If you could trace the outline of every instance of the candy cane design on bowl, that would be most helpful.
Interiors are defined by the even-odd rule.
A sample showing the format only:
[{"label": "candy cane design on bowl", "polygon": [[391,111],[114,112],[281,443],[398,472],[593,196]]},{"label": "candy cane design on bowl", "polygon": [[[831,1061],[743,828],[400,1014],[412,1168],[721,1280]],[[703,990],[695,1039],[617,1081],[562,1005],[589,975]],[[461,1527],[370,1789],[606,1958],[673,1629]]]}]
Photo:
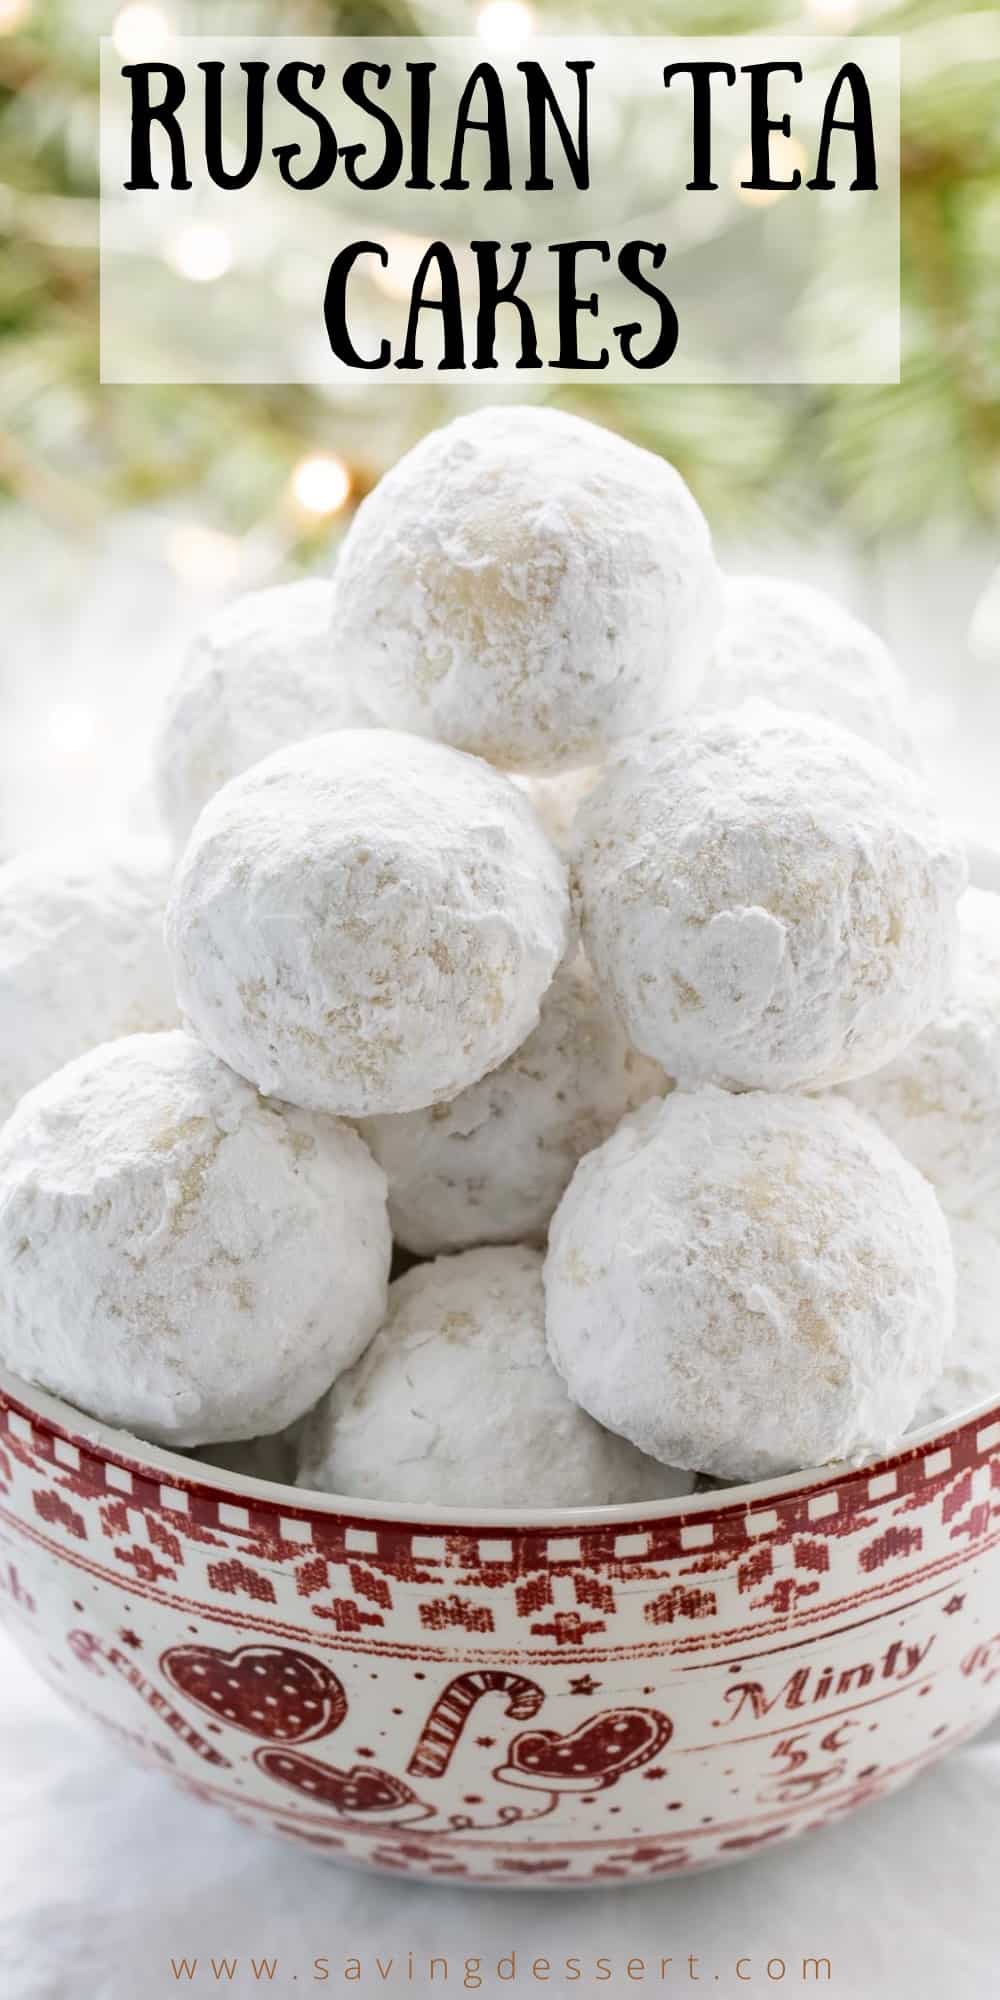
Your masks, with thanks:
[{"label": "candy cane design on bowl", "polygon": [[486,1694],[499,1692],[507,1695],[507,1715],[518,1720],[529,1719],[537,1713],[544,1699],[542,1688],[522,1675],[503,1670],[484,1670],[459,1675],[446,1686],[432,1708],[407,1768],[410,1775],[437,1778],[446,1772],[470,1714],[478,1701]]},{"label": "candy cane design on bowl", "polygon": [[228,1769],[230,1760],[201,1736],[137,1667],[136,1663],[117,1646],[102,1643],[95,1635],[81,1629],[68,1633],[67,1642],[70,1650],[81,1666],[100,1675],[108,1666],[129,1685],[152,1712],[158,1716],[177,1739],[206,1763],[220,1769]]},{"label": "candy cane design on bowl", "polygon": [[[298,1752],[279,1752],[262,1749],[255,1754],[255,1764],[268,1776],[300,1793],[313,1804],[325,1806],[347,1819],[403,1825],[435,1817],[438,1809],[421,1801],[404,1781],[369,1765],[344,1770]],[[406,1768],[407,1775],[437,1780],[445,1777],[471,1714],[482,1698],[496,1694],[505,1697],[507,1717],[526,1720],[538,1713],[544,1699],[543,1689],[523,1675],[505,1670],[488,1669],[461,1674],[448,1683],[434,1702]],[[497,1817],[484,1822],[465,1813],[447,1815],[434,1831],[443,1834],[510,1823],[525,1816],[520,1806],[500,1805]],[[545,1804],[531,1818],[544,1816],[555,1807],[557,1787],[548,1786]]]}]

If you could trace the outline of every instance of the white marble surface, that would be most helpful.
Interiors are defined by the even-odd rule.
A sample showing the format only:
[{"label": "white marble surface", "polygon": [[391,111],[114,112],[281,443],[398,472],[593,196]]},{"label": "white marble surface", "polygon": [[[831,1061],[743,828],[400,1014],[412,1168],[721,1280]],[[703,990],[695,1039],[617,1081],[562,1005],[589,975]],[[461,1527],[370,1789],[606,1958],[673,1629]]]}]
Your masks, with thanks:
[{"label": "white marble surface", "polygon": [[[171,2000],[177,1993],[250,1995],[427,1994],[712,1994],[724,2000],[775,1993],[827,1992],[839,2000],[995,2000],[1000,1978],[1000,1723],[898,1795],[809,1840],[695,1879],[587,1894],[461,1891],[357,1875],[252,1833],[175,1791],[166,1778],[140,1770],[65,1707],[0,1636],[0,1990],[7,2000]],[[821,1956],[832,1962],[829,1981],[801,1980],[801,1959]],[[464,1984],[464,1960],[479,1958],[481,1986]],[[497,1961],[513,1951],[517,1978],[497,1978]],[[254,1975],[250,1960],[278,1960],[273,1977]],[[170,1961],[198,1961],[192,1978],[174,1976]],[[213,1975],[211,1958],[236,1962],[232,1978]],[[447,1960],[449,1976],[427,1977],[430,1956]],[[541,1957],[550,1961],[550,1976],[531,1978],[531,1964]],[[629,1958],[645,1960],[645,1977],[625,1972]],[[567,1956],[581,1961],[575,1981],[561,1968]],[[350,1958],[361,1960],[360,1978],[344,1977]],[[597,1958],[609,1960],[612,1977],[598,1978]],[[328,1978],[318,1977],[314,1961],[327,1961]],[[660,1959],[673,1961],[661,1983]]]}]

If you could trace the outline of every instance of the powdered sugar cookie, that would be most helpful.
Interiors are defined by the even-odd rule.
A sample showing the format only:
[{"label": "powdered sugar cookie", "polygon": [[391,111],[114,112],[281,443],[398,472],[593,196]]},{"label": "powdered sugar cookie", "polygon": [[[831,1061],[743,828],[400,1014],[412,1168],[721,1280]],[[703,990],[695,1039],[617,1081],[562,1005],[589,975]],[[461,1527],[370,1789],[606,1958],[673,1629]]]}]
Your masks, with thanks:
[{"label": "powdered sugar cookie", "polygon": [[273,752],[299,740],[347,726],[364,726],[369,719],[342,663],[334,658],[330,629],[334,586],[327,580],[307,579],[246,594],[224,607],[196,637],[161,714],[153,750],[154,784],[162,816],[177,849],[182,847],[204,805],[224,784]]},{"label": "powdered sugar cookie", "polygon": [[341,731],[276,754],[235,780],[209,803],[181,860],[168,913],[167,931],[181,1007],[209,1047],[266,1093],[309,1107],[350,1116],[405,1111],[448,1099],[506,1058],[535,1027],[543,995],[569,944],[569,903],[565,868],[522,792],[489,765],[449,748],[387,731]]},{"label": "powdered sugar cookie", "polygon": [[282,1428],[312,1406],[338,1372],[352,1364],[383,1318],[391,1247],[383,1176],[355,1131],[330,1120],[262,1102],[257,1092],[187,1034],[178,1031],[109,1043],[67,1066],[23,1099],[0,1136],[0,1354],[15,1372],[92,1414],[153,1441],[186,1445],[253,1437]]},{"label": "powdered sugar cookie", "polygon": [[574,844],[574,869],[586,951],[633,1044],[682,1081],[774,1089],[825,1086],[865,1074],[889,1061],[935,1016],[950,985],[957,942],[957,902],[965,881],[964,850],[944,829],[921,778],[879,750],[827,721],[754,702],[730,713],[686,719],[631,744],[580,809]]},{"label": "powdered sugar cookie", "polygon": [[543,1240],[550,1218],[581,1156],[606,1138],[626,1112],[669,1086],[660,1068],[632,1050],[594,982],[587,963],[580,956],[559,969],[542,1003],[539,1026],[506,1062],[449,1102],[402,1115],[364,1120],[360,1129],[389,1180],[391,1218],[395,1240],[423,1256],[480,1244]]},{"label": "powdered sugar cookie", "polygon": [[943,1371],[923,1395],[911,1428],[959,1416],[988,1398],[1000,1398],[1000,1233],[977,1222],[958,1217],[950,1222],[955,1268],[956,1292],[954,1339]]},{"label": "powdered sugar cookie", "polygon": [[842,1099],[708,1090],[653,1101],[625,1119],[613,1137],[581,1162],[551,1225],[545,1276],[549,1350],[574,1399],[597,1420],[665,1462],[732,1479],[761,1477],[887,1448],[905,1431],[921,1396],[942,1370],[952,1330],[953,1266],[947,1226],[932,1189],[872,1123]]},{"label": "powdered sugar cookie", "polygon": [[411,1504],[518,1506],[611,1504],[690,1491],[694,1481],[654,1463],[597,1425],[571,1402],[546,1352],[541,1254],[516,1246],[472,1250],[416,1267],[391,1286],[386,1322],[356,1367],[343,1376],[305,1424],[298,1484],[369,1499],[389,1499]]},{"label": "powdered sugar cookie", "polygon": [[780,708],[816,714],[843,726],[901,760],[912,762],[915,755],[906,682],[888,647],[876,633],[824,591],[803,583],[764,575],[743,575],[726,579],[725,613],[698,704],[711,709],[731,709],[758,695]]},{"label": "powdered sugar cookie", "polygon": [[608,431],[552,409],[504,406],[481,409],[426,437],[389,472],[359,508],[342,546],[335,583],[335,645],[354,664],[357,689],[385,723],[449,742],[512,770],[556,770],[592,762],[606,746],[687,702],[696,690],[721,613],[722,585],[705,520],[679,474],[663,460]]},{"label": "powdered sugar cookie", "polygon": [[179,1018],[163,938],[163,921],[169,881],[169,858],[158,843],[135,839],[101,850],[38,849],[15,856],[0,867],[0,1122],[23,1094],[74,1057],[114,1037],[173,1026]]},{"label": "powdered sugar cookie", "polygon": [[970,888],[959,903],[960,935],[959,959],[954,984],[930,1025],[883,1069],[849,1086],[849,1096],[873,1117],[936,1188],[948,1215],[989,1218],[1000,1231],[1000,895]]}]

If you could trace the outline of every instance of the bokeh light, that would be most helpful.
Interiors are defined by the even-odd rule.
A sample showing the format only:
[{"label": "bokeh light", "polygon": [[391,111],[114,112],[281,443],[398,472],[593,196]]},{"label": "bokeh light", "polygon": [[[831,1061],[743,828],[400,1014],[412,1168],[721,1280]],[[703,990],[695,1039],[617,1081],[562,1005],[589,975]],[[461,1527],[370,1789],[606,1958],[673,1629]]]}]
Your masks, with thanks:
[{"label": "bokeh light", "polygon": [[476,16],[476,28],[479,38],[488,46],[497,50],[515,48],[534,32],[536,23],[533,9],[523,0],[486,0]]},{"label": "bokeh light", "polygon": [[33,11],[33,0],[0,0],[0,34],[12,34],[27,23]]},{"label": "bokeh light", "polygon": [[[808,170],[808,157],[800,139],[774,132],[771,136],[769,153],[771,178],[791,181],[796,171],[804,178]],[[767,208],[782,200],[792,190],[743,187],[742,182],[750,178],[752,171],[752,150],[747,146],[740,151],[733,162],[731,178],[736,197],[743,205],[752,208]]]},{"label": "bokeh light", "polygon": [[833,32],[850,33],[858,23],[862,12],[861,0],[805,0],[805,12],[810,21]]},{"label": "bokeh light", "polygon": [[239,539],[195,520],[179,520],[171,524],[165,540],[165,553],[168,564],[177,576],[196,588],[229,584],[238,576],[242,562],[242,551]]},{"label": "bokeh light", "polygon": [[299,463],[292,476],[292,493],[299,507],[308,514],[318,517],[323,517],[335,514],[347,503],[352,485],[350,471],[343,461],[334,455],[321,453],[308,456]]},{"label": "bokeh light", "polygon": [[111,38],[118,53],[128,61],[141,61],[153,59],[162,52],[170,39],[172,31],[170,20],[162,9],[143,0],[132,0],[132,4],[124,6],[116,17],[112,27]]},{"label": "bokeh light", "polygon": [[166,260],[179,275],[192,282],[201,283],[214,282],[226,274],[233,262],[233,248],[230,238],[220,226],[206,222],[192,222],[181,227],[168,240],[165,251]]}]

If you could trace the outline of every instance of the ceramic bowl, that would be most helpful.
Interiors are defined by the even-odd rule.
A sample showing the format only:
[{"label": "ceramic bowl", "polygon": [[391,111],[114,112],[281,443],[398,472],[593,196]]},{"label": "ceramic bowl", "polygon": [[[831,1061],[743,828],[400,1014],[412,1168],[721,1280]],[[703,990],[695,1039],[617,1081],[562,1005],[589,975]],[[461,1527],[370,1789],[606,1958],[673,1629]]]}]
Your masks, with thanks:
[{"label": "ceramic bowl", "polygon": [[730,1861],[819,1826],[902,1784],[985,1724],[1000,1706],[1000,1403],[907,1440],[906,1448],[882,1460],[649,1505],[569,1512],[427,1510],[417,1514],[265,1484],[138,1443],[0,1375],[0,1603],[11,1635],[70,1703],[197,1796],[347,1863],[458,1882],[568,1886],[648,1878]]}]

